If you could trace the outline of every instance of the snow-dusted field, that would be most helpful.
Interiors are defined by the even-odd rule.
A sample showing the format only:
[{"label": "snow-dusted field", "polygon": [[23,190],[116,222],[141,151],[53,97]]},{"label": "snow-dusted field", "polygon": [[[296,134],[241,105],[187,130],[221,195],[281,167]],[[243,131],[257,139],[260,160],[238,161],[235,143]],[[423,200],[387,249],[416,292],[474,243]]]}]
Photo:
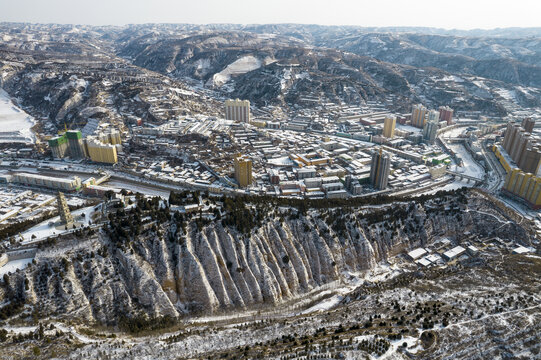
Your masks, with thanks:
[{"label": "snow-dusted field", "polygon": [[159,196],[164,198],[168,198],[170,191],[166,190],[163,190],[143,185],[145,184],[135,184],[127,182],[120,181],[114,180],[110,180],[100,185],[102,186],[109,187],[113,188],[124,189],[135,192],[138,192],[142,194],[154,196]]},{"label": "snow-dusted field", "polygon": [[26,259],[22,259],[14,260],[10,261],[0,268],[0,276],[3,276],[4,274],[11,273],[15,272],[18,269],[22,269],[26,268],[26,266],[32,262],[33,258],[24,258]]},{"label": "snow-dusted field", "polygon": [[[53,225],[48,225],[51,223],[55,223],[60,220],[59,215],[55,217],[47,220],[29,229],[21,234],[24,240],[23,243],[27,244],[47,237],[55,234],[59,234],[64,232],[67,230],[59,230]],[[91,214],[94,210],[94,206],[90,206],[72,212],[72,214],[75,219],[75,221],[80,223],[84,226],[89,225]],[[81,213],[85,215],[84,217],[80,217]],[[32,235],[36,235],[34,239],[32,239]]]},{"label": "snow-dusted field", "polygon": [[439,191],[446,191],[455,190],[464,187],[472,187],[474,183],[468,183],[461,181],[455,181],[453,182],[445,185],[441,187],[437,187],[436,189],[432,189],[425,192],[422,192],[415,195],[418,196],[431,194],[435,194]]},{"label": "snow-dusted field", "polygon": [[35,124],[35,119],[14,105],[9,96],[3,89],[0,89],[0,143],[4,142],[35,143],[35,137],[30,128]]}]

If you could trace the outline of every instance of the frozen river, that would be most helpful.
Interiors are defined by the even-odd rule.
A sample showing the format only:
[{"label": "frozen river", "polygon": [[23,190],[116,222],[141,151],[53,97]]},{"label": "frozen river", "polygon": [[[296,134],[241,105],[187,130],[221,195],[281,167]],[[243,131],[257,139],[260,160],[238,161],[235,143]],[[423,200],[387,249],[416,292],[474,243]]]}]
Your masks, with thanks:
[{"label": "frozen river", "polygon": [[14,105],[9,96],[3,89],[0,89],[0,143],[12,142],[25,143],[35,143],[35,137],[31,129],[35,122],[34,118],[29,115],[25,112]]},{"label": "frozen river", "polygon": [[451,165],[450,170],[467,175],[481,179],[483,179],[485,172],[484,168],[476,161],[473,158],[469,151],[461,144],[449,144],[448,146],[461,158],[463,162],[463,166]]}]

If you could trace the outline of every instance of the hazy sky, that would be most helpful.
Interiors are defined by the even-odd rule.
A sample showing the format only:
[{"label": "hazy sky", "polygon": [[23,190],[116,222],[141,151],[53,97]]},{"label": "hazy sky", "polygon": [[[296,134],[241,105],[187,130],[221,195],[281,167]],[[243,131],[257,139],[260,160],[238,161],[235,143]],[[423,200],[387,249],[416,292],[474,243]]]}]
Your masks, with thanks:
[{"label": "hazy sky", "polygon": [[303,23],[333,25],[388,26],[422,26],[463,29],[509,27],[541,27],[541,0],[369,0],[228,0],[55,0],[0,0],[0,21],[54,23],[86,24],[103,25],[159,22],[176,23],[234,23],[243,24],[266,23]]}]

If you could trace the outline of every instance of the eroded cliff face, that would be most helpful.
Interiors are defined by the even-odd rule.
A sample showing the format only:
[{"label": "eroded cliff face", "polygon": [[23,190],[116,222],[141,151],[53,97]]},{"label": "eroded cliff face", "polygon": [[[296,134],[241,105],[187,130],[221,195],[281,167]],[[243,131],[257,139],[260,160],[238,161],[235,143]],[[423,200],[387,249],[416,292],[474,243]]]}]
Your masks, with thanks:
[{"label": "eroded cliff face", "polygon": [[448,237],[459,242],[465,232],[482,237],[498,237],[517,240],[527,237],[526,231],[500,214],[482,199],[474,197],[465,205],[451,205],[429,201],[423,205],[412,203],[374,209],[340,210],[313,210],[304,215],[296,214],[285,216],[275,213],[269,214],[263,224],[248,234],[241,234],[234,227],[224,226],[219,220],[198,228],[194,219],[187,221],[184,229],[172,220],[163,222],[154,230],[143,232],[128,245],[118,246],[113,239],[103,233],[86,240],[76,240],[80,245],[60,244],[39,254],[34,265],[9,276],[9,284],[0,287],[0,303],[22,299],[42,316],[73,318],[114,325],[120,317],[131,317],[145,314],[151,317],[209,314],[225,310],[240,310],[263,304],[276,304],[308,292],[317,287],[341,278],[346,274],[370,269],[377,263],[406,250],[432,242],[435,238]]}]

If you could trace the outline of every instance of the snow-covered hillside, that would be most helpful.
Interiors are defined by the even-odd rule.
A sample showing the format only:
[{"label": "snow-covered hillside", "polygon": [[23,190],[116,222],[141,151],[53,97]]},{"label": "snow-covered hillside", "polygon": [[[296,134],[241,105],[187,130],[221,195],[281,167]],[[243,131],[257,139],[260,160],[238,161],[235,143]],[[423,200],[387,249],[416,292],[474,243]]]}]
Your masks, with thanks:
[{"label": "snow-covered hillside", "polygon": [[30,128],[35,125],[35,120],[29,115],[15,105],[12,101],[9,96],[4,90],[0,88],[0,142],[10,142],[33,143],[35,142],[35,137]]}]

